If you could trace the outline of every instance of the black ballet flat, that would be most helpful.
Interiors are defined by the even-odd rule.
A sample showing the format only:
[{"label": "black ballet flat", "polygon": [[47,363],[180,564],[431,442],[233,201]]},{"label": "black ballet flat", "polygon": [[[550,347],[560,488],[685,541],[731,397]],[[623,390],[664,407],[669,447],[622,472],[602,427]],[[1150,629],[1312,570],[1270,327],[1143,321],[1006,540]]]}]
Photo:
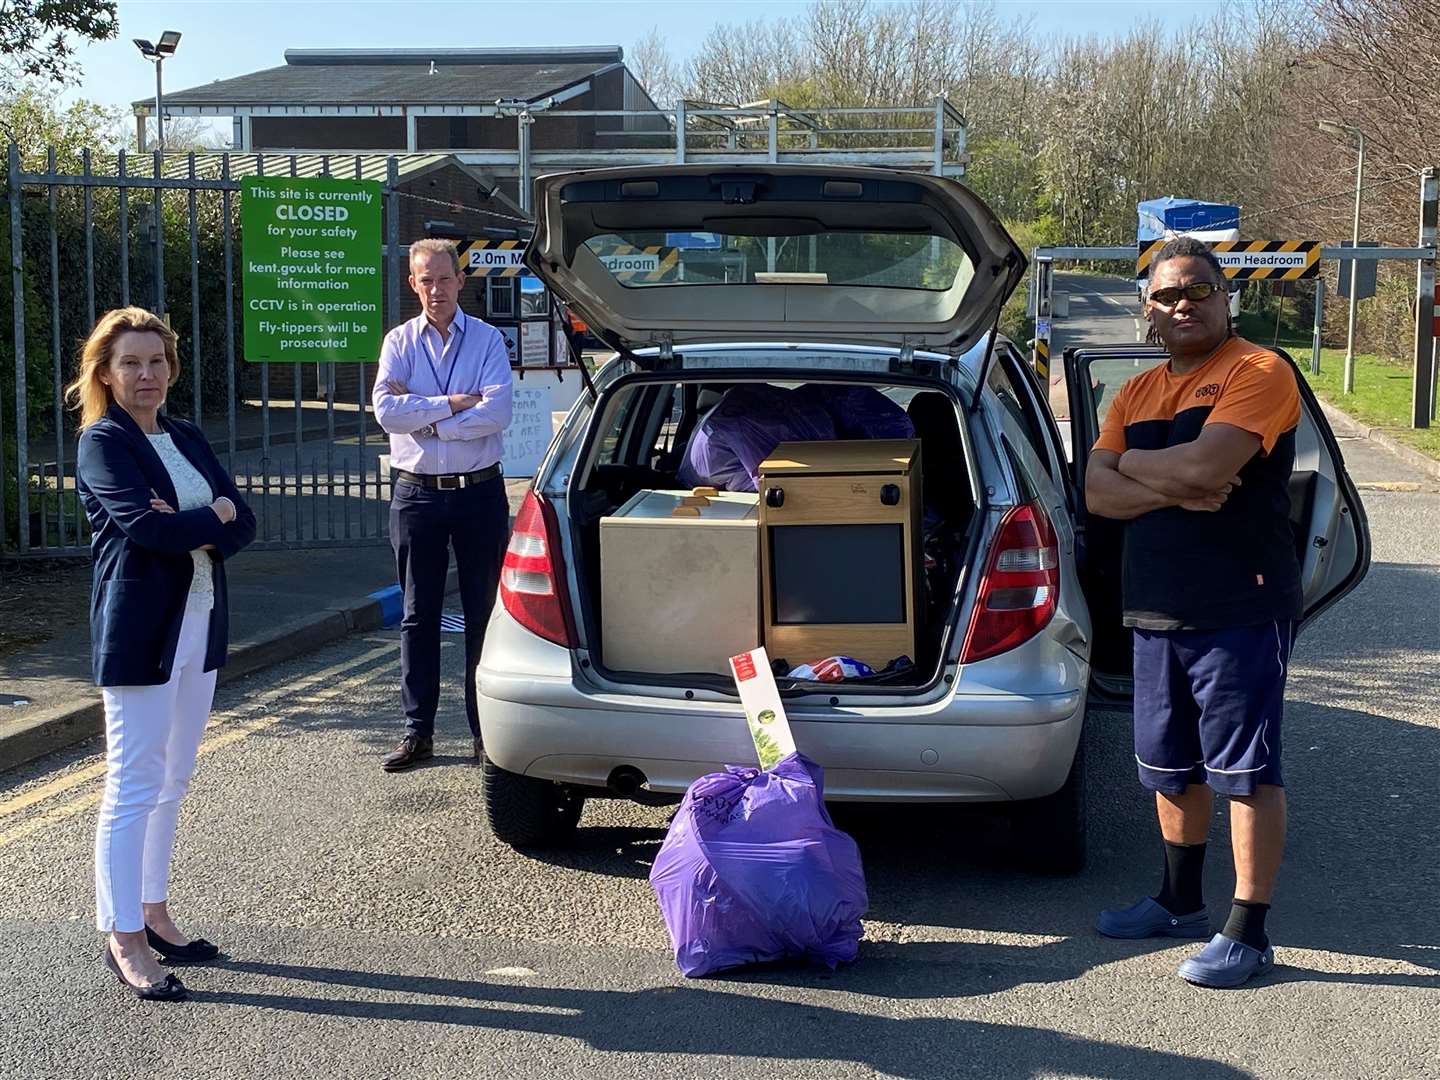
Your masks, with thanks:
[{"label": "black ballet flat", "polygon": [[163,982],[156,984],[137,985],[128,981],[122,971],[111,950],[107,941],[104,947],[103,962],[115,975],[121,984],[134,993],[137,998],[148,1001],[176,1002],[185,1000],[189,994],[183,983],[172,973],[168,974]]},{"label": "black ballet flat", "polygon": [[215,959],[220,953],[219,947],[202,938],[196,939],[184,944],[175,944],[168,942],[147,926],[146,933],[149,946],[160,955],[162,960],[167,963],[203,963]]}]

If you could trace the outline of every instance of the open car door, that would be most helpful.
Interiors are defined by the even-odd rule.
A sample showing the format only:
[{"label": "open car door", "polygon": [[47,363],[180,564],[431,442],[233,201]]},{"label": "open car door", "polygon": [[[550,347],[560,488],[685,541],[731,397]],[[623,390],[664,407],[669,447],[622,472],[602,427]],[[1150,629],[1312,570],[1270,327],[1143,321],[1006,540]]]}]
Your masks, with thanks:
[{"label": "open car door", "polygon": [[[1077,527],[1081,576],[1094,626],[1092,665],[1099,687],[1112,693],[1128,691],[1132,670],[1131,636],[1123,626],[1120,588],[1123,523],[1089,514],[1083,499],[1087,461],[1106,412],[1123,382],[1167,360],[1163,349],[1139,345],[1066,349],[1064,359],[1071,416],[1072,459],[1078,500]],[[1303,410],[1296,435],[1296,456],[1290,484],[1292,522],[1303,590],[1303,615],[1298,631],[1360,584],[1370,565],[1370,537],[1363,505],[1346,469],[1338,444],[1307,381],[1295,370]],[[1273,349],[1294,368],[1294,361],[1281,349]]]}]

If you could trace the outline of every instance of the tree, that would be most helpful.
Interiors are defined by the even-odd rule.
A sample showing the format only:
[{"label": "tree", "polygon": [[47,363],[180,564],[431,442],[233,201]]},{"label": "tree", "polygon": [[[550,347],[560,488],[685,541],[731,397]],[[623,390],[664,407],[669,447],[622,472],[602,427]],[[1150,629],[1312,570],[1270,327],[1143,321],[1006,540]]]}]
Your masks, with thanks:
[{"label": "tree", "polygon": [[718,103],[741,104],[768,98],[776,85],[787,80],[804,80],[814,66],[806,53],[797,25],[788,20],[767,21],[755,20],[744,24],[718,24],[711,29],[695,54],[686,64],[683,80],[686,96],[692,99]]},{"label": "tree", "polygon": [[1293,219],[1334,238],[1350,234],[1353,207],[1354,145],[1317,132],[1316,119],[1329,119],[1362,131],[1366,137],[1366,190],[1362,202],[1362,236],[1394,244],[1412,244],[1416,236],[1418,170],[1440,158],[1440,89],[1434,73],[1440,69],[1440,3],[1431,0],[1316,0],[1317,28],[1301,71],[1302,87],[1324,105],[1319,111],[1292,98],[1284,134],[1277,144],[1272,196],[1278,204],[1301,201],[1285,190],[1285,177],[1300,168],[1325,177],[1325,185],[1312,195],[1329,197],[1292,209]]},{"label": "tree", "polygon": [[670,109],[683,94],[676,65],[658,28],[652,26],[651,30],[629,49],[627,66],[658,107]]},{"label": "tree", "polygon": [[[21,299],[24,310],[27,437],[32,444],[73,437],[71,428],[58,428],[52,387],[56,378],[66,382],[74,372],[75,346],[89,331],[92,319],[89,303],[92,294],[96,315],[125,301],[151,307],[157,294],[157,242],[163,234],[162,262],[167,310],[181,339],[182,375],[170,398],[178,411],[186,412],[198,377],[207,402],[226,402],[231,378],[225,362],[227,299],[224,283],[225,226],[220,192],[202,190],[196,200],[197,259],[191,262],[189,200],[180,192],[159,194],[132,187],[123,229],[127,259],[121,260],[121,216],[117,189],[103,184],[91,188],[61,187],[55,193],[54,214],[44,185],[25,186],[21,201]],[[26,170],[41,172],[53,147],[59,172],[74,174],[82,170],[82,151],[90,149],[92,169],[102,177],[116,174],[116,152],[134,132],[121,113],[82,100],[61,109],[41,86],[30,83],[9,101],[0,100],[0,126],[15,135]],[[6,501],[7,543],[16,540],[15,425],[6,423],[0,449],[0,494]],[[0,332],[0,408],[7,420],[15,415],[16,359],[13,334]],[[8,320],[15,305],[11,274],[0,277],[0,311]],[[11,252],[11,214],[0,210],[0,251]],[[127,167],[132,176],[147,176],[154,159],[146,155],[132,158]],[[53,296],[51,230],[55,230],[55,277],[61,285]],[[192,264],[197,274],[199,306],[192,300]],[[40,481],[32,474],[32,511]],[[90,196],[89,233],[85,214],[86,190]],[[199,335],[193,336],[194,314],[199,312]],[[128,274],[128,295],[122,284],[122,265]],[[41,529],[39,517],[32,514],[31,529]],[[159,213],[164,229],[151,229]],[[231,307],[233,326],[240,315]]]},{"label": "tree", "polygon": [[[23,166],[36,172],[45,169],[48,149],[55,148],[57,167],[63,171],[79,171],[82,148],[104,150],[114,145],[116,113],[91,102],[78,101],[63,109],[56,108],[54,97],[37,82],[21,84],[0,101],[0,132],[18,145]],[[48,267],[50,218],[47,202],[33,189],[27,189],[21,203],[23,275],[21,297],[25,325],[26,413],[29,435],[32,441],[53,430],[53,398],[46,391],[53,381],[54,363]],[[14,425],[7,424],[0,447],[0,495],[5,501],[8,536],[0,539],[0,545],[14,542],[18,536]],[[13,334],[0,334],[0,406],[7,419],[15,416],[16,359]],[[60,251],[62,261],[85,249],[77,221],[72,228],[59,230],[65,239]],[[10,273],[0,283],[0,311],[9,318],[17,303]],[[11,252],[11,214],[0,211],[0,250]],[[63,329],[62,342],[70,342],[89,328],[75,319]],[[102,216],[111,201],[102,195],[95,202]]]},{"label": "tree", "polygon": [[[167,119],[165,126],[165,149],[167,153],[204,152],[215,152],[229,150],[232,141],[225,132],[217,128],[215,122],[206,118],[182,116]],[[137,133],[132,117],[122,111],[117,120],[127,149],[131,152],[138,152]],[[146,151],[152,151],[158,147],[158,126],[152,117],[146,120]]]},{"label": "tree", "polygon": [[79,171],[82,149],[97,151],[112,150],[123,144],[122,113],[117,109],[108,109],[92,101],[79,100],[62,109],[57,107],[53,95],[36,81],[18,86],[0,102],[0,131],[6,139],[19,145],[22,161],[28,168],[43,169],[47,150],[52,147],[56,150],[58,167],[66,171]]},{"label": "tree", "polygon": [[[1426,165],[1440,164],[1440,93],[1435,74],[1440,68],[1440,4],[1433,0],[1312,0],[1314,23],[1308,26],[1306,45],[1288,74],[1288,89],[1282,104],[1282,122],[1267,149],[1271,165],[1265,205],[1278,208],[1268,219],[1272,233],[1334,241],[1351,236],[1357,147],[1349,140],[1320,133],[1316,120],[1332,120],[1366,134],[1365,184],[1361,201],[1360,237],[1405,247],[1415,243],[1419,218],[1417,172]],[[1363,350],[1403,356],[1412,348],[1415,273],[1412,263],[1381,263],[1377,296],[1358,306],[1357,337]],[[1342,337],[1346,304],[1327,305],[1327,337]]]},{"label": "tree", "polygon": [[34,80],[54,84],[76,81],[79,71],[70,37],[95,41],[112,39],[118,31],[117,0],[0,0],[0,97],[9,98],[23,82]]}]

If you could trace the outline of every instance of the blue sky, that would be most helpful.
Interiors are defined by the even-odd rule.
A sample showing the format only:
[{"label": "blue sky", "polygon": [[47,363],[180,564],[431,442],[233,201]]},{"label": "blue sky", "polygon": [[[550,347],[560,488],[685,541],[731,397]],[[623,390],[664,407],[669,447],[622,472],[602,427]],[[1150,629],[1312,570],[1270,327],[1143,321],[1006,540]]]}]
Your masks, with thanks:
[{"label": "blue sky", "polygon": [[[65,93],[66,101],[82,96],[109,106],[123,106],[154,93],[154,72],[130,41],[137,36],[154,40],[164,28],[184,33],[178,53],[165,63],[165,88],[178,90],[283,64],[283,50],[298,47],[483,47],[573,45],[632,45],[657,26],[674,56],[682,59],[697,47],[714,24],[795,16],[810,5],[796,0],[532,0],[471,0],[467,2],[427,2],[423,0],[295,0],[285,3],[242,0],[121,0],[119,38],[78,49],[85,76],[81,85]],[[1167,27],[1186,24],[1198,8],[1128,0],[1002,0],[996,5],[1003,16],[1031,17],[1052,35],[1122,33],[1138,21],[1156,17]]]}]

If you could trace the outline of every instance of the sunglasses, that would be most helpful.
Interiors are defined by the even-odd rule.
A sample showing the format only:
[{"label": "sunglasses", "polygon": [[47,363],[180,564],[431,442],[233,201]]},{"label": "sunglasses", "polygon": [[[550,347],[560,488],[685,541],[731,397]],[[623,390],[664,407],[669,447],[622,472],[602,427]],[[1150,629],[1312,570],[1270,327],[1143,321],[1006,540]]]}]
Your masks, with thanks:
[{"label": "sunglasses", "polygon": [[1160,288],[1149,293],[1149,299],[1163,306],[1170,307],[1178,303],[1182,296],[1192,302],[1200,302],[1219,292],[1223,291],[1224,287],[1216,283],[1200,282],[1181,287]]}]

